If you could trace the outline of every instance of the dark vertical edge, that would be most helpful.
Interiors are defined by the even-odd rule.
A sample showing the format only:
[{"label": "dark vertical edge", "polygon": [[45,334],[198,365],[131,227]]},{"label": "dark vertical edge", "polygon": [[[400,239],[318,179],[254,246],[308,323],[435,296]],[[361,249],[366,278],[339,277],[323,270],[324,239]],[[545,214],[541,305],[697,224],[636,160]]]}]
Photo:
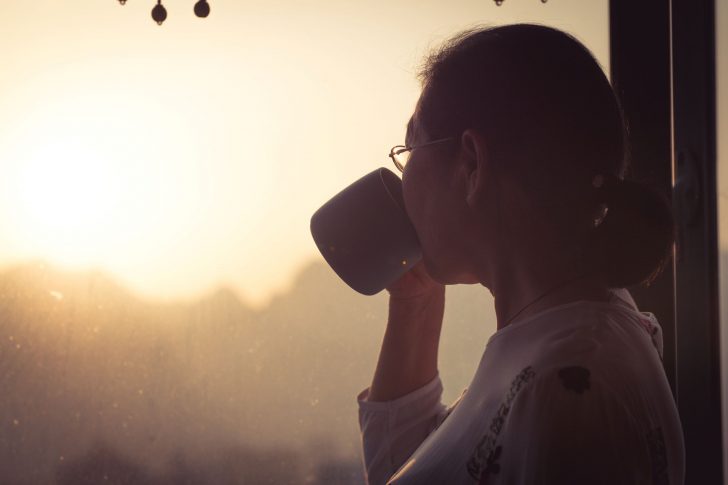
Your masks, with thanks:
[{"label": "dark vertical edge", "polygon": [[705,484],[722,483],[722,438],[720,356],[720,335],[717,206],[715,44],[714,3],[710,0],[672,0],[672,45],[674,109],[674,143],[676,162],[675,211],[682,216],[679,253],[676,269],[677,294],[678,391],[678,406],[682,416],[686,442],[687,466],[687,483]]},{"label": "dark vertical edge", "polygon": [[[672,201],[672,177],[670,55],[670,21],[668,0],[611,0],[609,12],[610,18],[610,59],[611,81],[621,102],[629,129],[632,165],[629,176],[654,187]],[[677,396],[678,381],[677,377],[675,299],[675,270],[673,261],[649,288],[629,288],[641,310],[653,312],[662,326],[664,346],[663,365],[674,396]]]}]

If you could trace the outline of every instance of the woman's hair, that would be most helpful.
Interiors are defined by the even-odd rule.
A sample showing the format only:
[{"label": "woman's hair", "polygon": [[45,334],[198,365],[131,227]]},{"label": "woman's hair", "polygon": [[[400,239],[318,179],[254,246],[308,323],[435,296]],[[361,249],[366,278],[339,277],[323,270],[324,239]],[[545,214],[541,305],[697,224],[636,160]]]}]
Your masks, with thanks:
[{"label": "woman's hair", "polygon": [[[674,223],[670,206],[661,194],[648,186],[624,179],[628,169],[629,155],[626,126],[620,105],[605,74],[589,51],[570,35],[546,26],[519,24],[500,27],[470,30],[456,36],[427,58],[420,74],[423,88],[417,111],[418,125],[429,138],[456,136],[469,128],[476,129],[485,135],[489,157],[502,175],[518,181],[527,191],[539,213],[534,217],[543,217],[557,230],[566,246],[581,255],[582,269],[595,271],[609,287],[623,287],[652,282],[669,260],[674,239]],[[595,221],[595,215],[606,204],[606,216]]]}]

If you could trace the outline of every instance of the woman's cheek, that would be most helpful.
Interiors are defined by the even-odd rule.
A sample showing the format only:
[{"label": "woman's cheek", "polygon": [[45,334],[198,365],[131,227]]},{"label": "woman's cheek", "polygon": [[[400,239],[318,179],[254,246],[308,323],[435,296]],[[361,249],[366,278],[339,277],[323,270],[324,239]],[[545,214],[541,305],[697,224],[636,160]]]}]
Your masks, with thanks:
[{"label": "woman's cheek", "polygon": [[405,169],[402,178],[402,185],[404,208],[413,225],[415,224],[416,209],[417,201],[416,203],[415,193],[412,182],[407,169]]}]

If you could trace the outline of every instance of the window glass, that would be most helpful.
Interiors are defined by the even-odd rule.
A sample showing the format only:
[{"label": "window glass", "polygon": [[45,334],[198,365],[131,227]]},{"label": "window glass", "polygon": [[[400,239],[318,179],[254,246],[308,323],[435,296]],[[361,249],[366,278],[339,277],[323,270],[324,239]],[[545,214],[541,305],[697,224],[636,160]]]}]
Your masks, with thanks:
[{"label": "window glass", "polygon": [[[716,56],[716,117],[718,180],[718,206],[719,260],[720,271],[719,278],[721,319],[721,376],[728,375],[728,311],[728,247],[728,58],[728,5],[724,2],[715,2]],[[728,399],[725,376],[723,379],[722,399],[723,421],[723,456],[724,477],[728,477],[728,434],[725,429],[728,417]]]},{"label": "window glass", "polygon": [[[168,14],[161,26],[151,19],[152,2],[3,2],[0,26],[4,47],[0,87],[0,467],[1,483],[354,483],[362,481],[355,395],[370,383],[386,321],[386,294],[364,297],[347,288],[322,261],[309,234],[309,218],[326,199],[376,166],[389,166],[389,147],[404,142],[405,126],[419,94],[417,68],[427,51],[457,32],[474,25],[537,22],[565,29],[587,44],[608,73],[608,1],[532,0],[423,2],[379,0],[372,2],[209,0],[210,16],[197,18],[190,2],[163,2]],[[453,401],[467,385],[495,325],[491,294],[481,286],[450,288],[440,358],[446,401]]]}]

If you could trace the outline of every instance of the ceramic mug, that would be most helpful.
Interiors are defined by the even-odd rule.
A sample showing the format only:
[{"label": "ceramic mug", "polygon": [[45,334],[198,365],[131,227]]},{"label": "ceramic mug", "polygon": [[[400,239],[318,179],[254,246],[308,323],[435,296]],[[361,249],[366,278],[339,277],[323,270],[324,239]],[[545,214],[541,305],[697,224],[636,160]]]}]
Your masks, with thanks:
[{"label": "ceramic mug", "polygon": [[326,261],[339,277],[357,292],[367,295],[376,294],[395,281],[421,260],[422,256],[418,238],[404,208],[401,179],[387,168],[379,168],[359,179],[333,197],[313,214],[310,226],[314,241]]}]

